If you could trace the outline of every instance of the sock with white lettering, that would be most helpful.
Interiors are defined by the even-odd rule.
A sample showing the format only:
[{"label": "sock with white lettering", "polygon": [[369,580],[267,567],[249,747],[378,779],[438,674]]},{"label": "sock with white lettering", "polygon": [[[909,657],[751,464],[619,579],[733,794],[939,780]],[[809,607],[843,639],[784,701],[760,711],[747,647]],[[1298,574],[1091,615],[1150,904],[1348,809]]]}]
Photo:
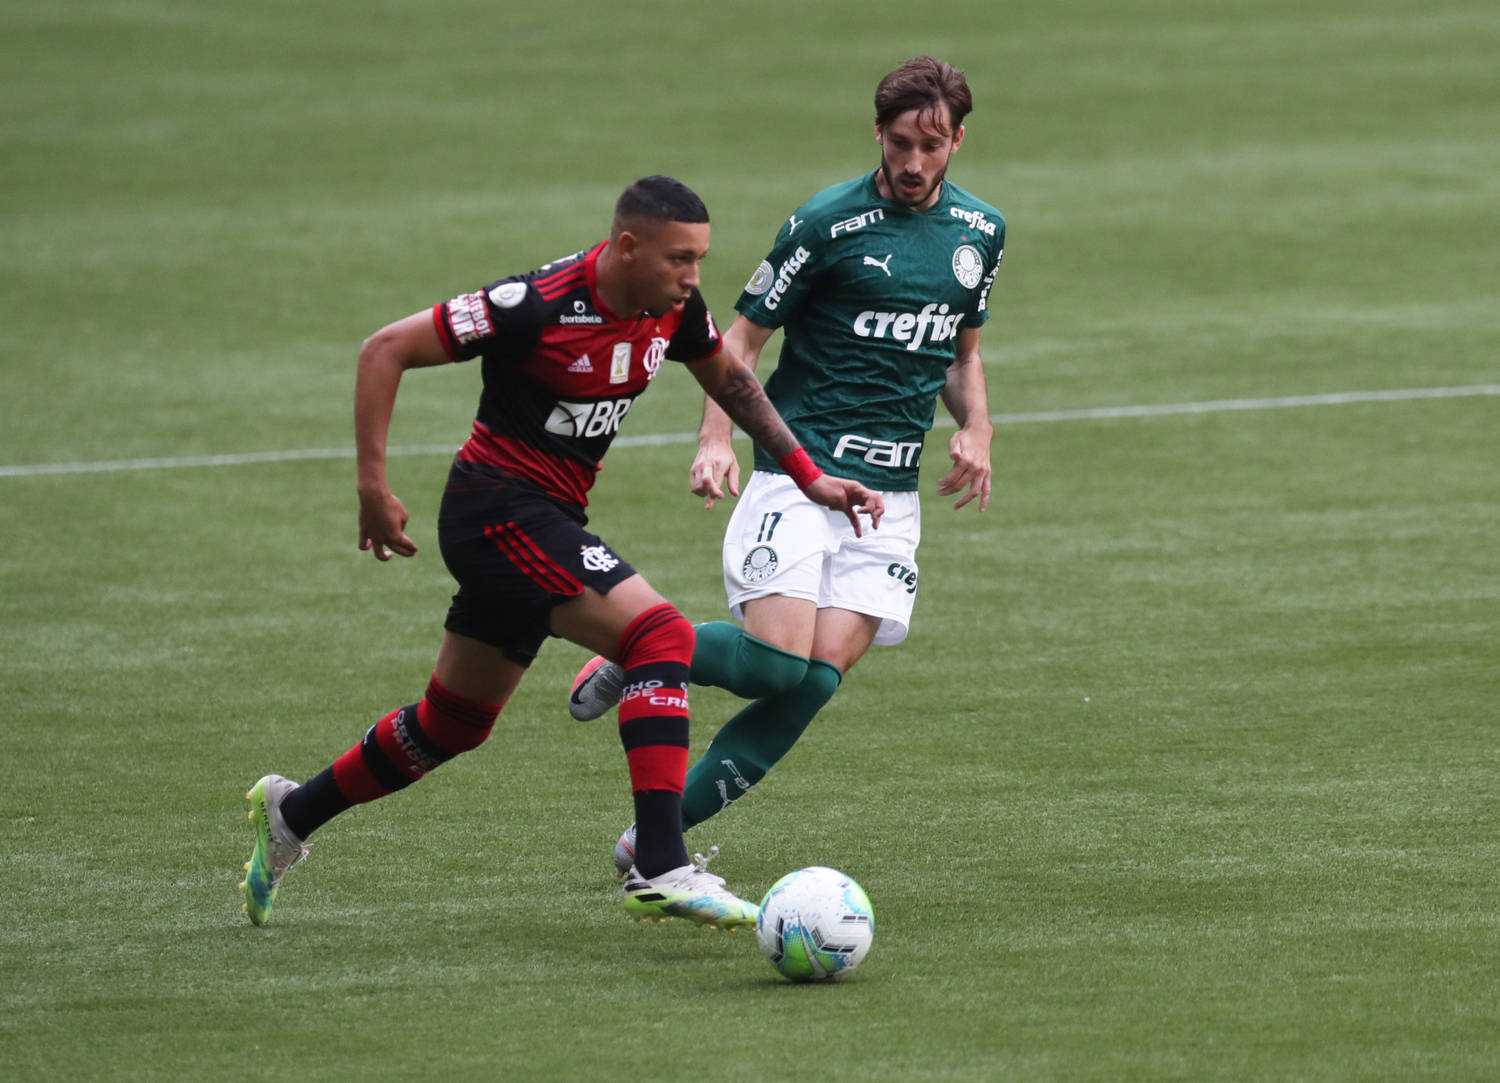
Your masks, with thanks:
[{"label": "sock with white lettering", "polygon": [[663,603],[639,614],[622,633],[616,654],[624,671],[624,685],[618,711],[619,735],[627,757],[636,815],[637,834],[635,867],[640,874],[650,878],[689,863],[681,827],[681,797],[689,750],[688,685],[694,638],[693,626],[669,603]]},{"label": "sock with white lettering", "polygon": [[453,757],[477,747],[487,739],[503,705],[472,702],[445,689],[433,676],[422,701],[389,713],[367,731],[363,739],[304,785],[286,794],[280,810],[289,828],[303,839],[330,819],[356,804],[369,802],[404,788]]}]

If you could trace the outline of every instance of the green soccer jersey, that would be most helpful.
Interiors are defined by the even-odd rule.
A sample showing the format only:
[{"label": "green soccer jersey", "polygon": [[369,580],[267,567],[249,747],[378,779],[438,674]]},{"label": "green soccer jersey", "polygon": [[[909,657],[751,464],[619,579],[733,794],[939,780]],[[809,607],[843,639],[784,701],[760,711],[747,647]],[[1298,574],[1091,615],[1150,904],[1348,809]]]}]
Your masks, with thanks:
[{"label": "green soccer jersey", "polygon": [[[778,366],[765,384],[769,396],[814,461],[824,469],[882,491],[915,491],[924,434],[931,426],[960,330],[981,326],[988,319],[987,298],[1003,253],[1005,224],[1000,212],[945,179],[938,201],[926,211],[916,212],[879,194],[873,173],[821,191],[790,216],[736,304],[737,311],[759,326],[785,331]],[[777,464],[757,446],[755,468],[778,472]]]}]

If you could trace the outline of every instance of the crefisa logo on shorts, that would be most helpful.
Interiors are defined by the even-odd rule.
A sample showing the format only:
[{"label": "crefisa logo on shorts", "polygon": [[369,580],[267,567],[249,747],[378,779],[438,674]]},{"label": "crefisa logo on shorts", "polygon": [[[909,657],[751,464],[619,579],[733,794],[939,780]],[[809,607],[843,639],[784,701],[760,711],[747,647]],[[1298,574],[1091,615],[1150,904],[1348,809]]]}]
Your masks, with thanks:
[{"label": "crefisa logo on shorts", "polygon": [[774,574],[778,566],[778,558],[774,549],[766,545],[758,545],[747,554],[742,565],[742,576],[748,583],[761,583]]}]

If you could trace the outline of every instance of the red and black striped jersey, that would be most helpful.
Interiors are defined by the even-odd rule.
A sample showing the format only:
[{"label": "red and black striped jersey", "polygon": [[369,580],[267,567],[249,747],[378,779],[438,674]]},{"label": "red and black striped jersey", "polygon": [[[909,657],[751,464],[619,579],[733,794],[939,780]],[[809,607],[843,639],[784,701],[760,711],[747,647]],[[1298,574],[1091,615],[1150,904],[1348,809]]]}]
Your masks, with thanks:
[{"label": "red and black striped jersey", "polygon": [[596,293],[597,259],[606,241],[591,248],[432,307],[437,332],[452,361],[482,357],[482,393],[473,431],[458,457],[533,483],[551,495],[583,508],[601,461],[631,405],[656,376],[663,359],[690,362],[714,355],[721,347],[720,334],[699,291],[661,317],[614,315]]}]

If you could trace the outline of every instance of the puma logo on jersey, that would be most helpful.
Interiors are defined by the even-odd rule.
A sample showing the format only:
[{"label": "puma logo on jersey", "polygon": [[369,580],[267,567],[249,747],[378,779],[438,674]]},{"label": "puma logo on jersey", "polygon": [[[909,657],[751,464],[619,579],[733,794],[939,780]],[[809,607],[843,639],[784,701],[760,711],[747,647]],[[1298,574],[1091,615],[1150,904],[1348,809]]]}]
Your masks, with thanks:
[{"label": "puma logo on jersey", "polygon": [[798,226],[802,224],[804,220],[798,220],[794,213],[788,220],[788,236],[795,233]]},{"label": "puma logo on jersey", "polygon": [[873,257],[867,255],[863,257],[863,265],[877,267],[886,273],[888,277],[892,276],[888,265],[893,254],[887,254],[883,261],[874,259]]}]

